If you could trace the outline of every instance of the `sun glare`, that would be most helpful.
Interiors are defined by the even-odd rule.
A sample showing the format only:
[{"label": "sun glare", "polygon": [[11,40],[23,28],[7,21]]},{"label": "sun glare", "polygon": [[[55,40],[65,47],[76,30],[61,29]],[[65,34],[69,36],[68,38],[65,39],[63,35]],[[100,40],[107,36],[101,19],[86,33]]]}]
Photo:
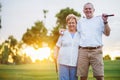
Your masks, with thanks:
[{"label": "sun glare", "polygon": [[33,62],[35,62],[35,60],[41,60],[48,59],[48,58],[50,55],[50,48],[49,47],[45,47],[37,49],[35,49],[32,47],[28,47],[24,49],[24,51],[26,54],[26,55],[30,56]]}]

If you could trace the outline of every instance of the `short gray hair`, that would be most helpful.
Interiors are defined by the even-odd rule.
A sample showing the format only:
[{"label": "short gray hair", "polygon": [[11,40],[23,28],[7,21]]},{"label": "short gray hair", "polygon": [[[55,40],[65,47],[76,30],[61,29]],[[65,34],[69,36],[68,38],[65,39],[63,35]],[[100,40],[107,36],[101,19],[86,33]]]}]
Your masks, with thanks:
[{"label": "short gray hair", "polygon": [[94,9],[94,5],[92,3],[88,2],[84,5],[83,9],[86,5],[91,5]]}]

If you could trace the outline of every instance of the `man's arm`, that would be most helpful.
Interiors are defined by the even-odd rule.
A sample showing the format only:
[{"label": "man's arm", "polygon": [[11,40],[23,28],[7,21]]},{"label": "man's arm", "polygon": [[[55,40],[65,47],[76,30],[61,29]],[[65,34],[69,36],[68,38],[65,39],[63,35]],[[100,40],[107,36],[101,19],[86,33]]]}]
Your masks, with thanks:
[{"label": "man's arm", "polygon": [[64,32],[66,29],[60,29],[59,32],[60,35],[63,36]]},{"label": "man's arm", "polygon": [[107,19],[108,21],[108,17],[106,17],[106,14],[102,14],[102,18],[104,22],[104,28],[105,26],[104,30],[104,34],[107,36],[111,35],[110,34],[111,29],[110,29]]},{"label": "man's arm", "polygon": [[104,27],[105,27],[104,30],[104,34],[107,36],[111,35],[110,34],[111,29],[110,28],[108,23],[106,23]]}]

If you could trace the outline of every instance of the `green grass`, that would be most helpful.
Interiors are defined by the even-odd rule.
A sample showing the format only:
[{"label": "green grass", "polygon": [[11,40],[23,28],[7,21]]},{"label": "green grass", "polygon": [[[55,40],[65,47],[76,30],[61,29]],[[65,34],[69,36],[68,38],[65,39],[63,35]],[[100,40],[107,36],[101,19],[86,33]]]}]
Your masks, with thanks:
[{"label": "green grass", "polygon": [[[104,75],[105,78],[103,79],[108,80],[120,80],[120,61],[118,60],[114,61],[104,61],[104,71],[105,77]],[[92,71],[90,68],[89,75],[89,80],[95,80],[95,78],[93,78]]]},{"label": "green grass", "polygon": [[[0,80],[57,80],[57,75],[55,70],[55,66],[54,63],[50,62],[45,62],[47,63],[32,64],[16,65],[4,65],[0,64]],[[105,80],[120,80],[120,61],[104,61],[105,71]],[[89,79],[87,80],[96,80],[93,78],[92,71],[90,68],[89,75]]]}]

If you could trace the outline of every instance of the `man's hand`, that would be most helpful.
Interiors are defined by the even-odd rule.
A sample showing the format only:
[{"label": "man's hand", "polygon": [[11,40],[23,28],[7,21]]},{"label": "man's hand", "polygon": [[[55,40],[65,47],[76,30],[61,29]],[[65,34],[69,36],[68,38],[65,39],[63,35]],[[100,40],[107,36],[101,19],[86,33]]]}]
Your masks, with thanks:
[{"label": "man's hand", "polygon": [[106,22],[107,24],[107,20],[109,18],[105,16],[108,14],[102,14],[102,18],[105,24]]},{"label": "man's hand", "polygon": [[60,35],[63,36],[64,32],[66,29],[60,29],[59,32]]}]

